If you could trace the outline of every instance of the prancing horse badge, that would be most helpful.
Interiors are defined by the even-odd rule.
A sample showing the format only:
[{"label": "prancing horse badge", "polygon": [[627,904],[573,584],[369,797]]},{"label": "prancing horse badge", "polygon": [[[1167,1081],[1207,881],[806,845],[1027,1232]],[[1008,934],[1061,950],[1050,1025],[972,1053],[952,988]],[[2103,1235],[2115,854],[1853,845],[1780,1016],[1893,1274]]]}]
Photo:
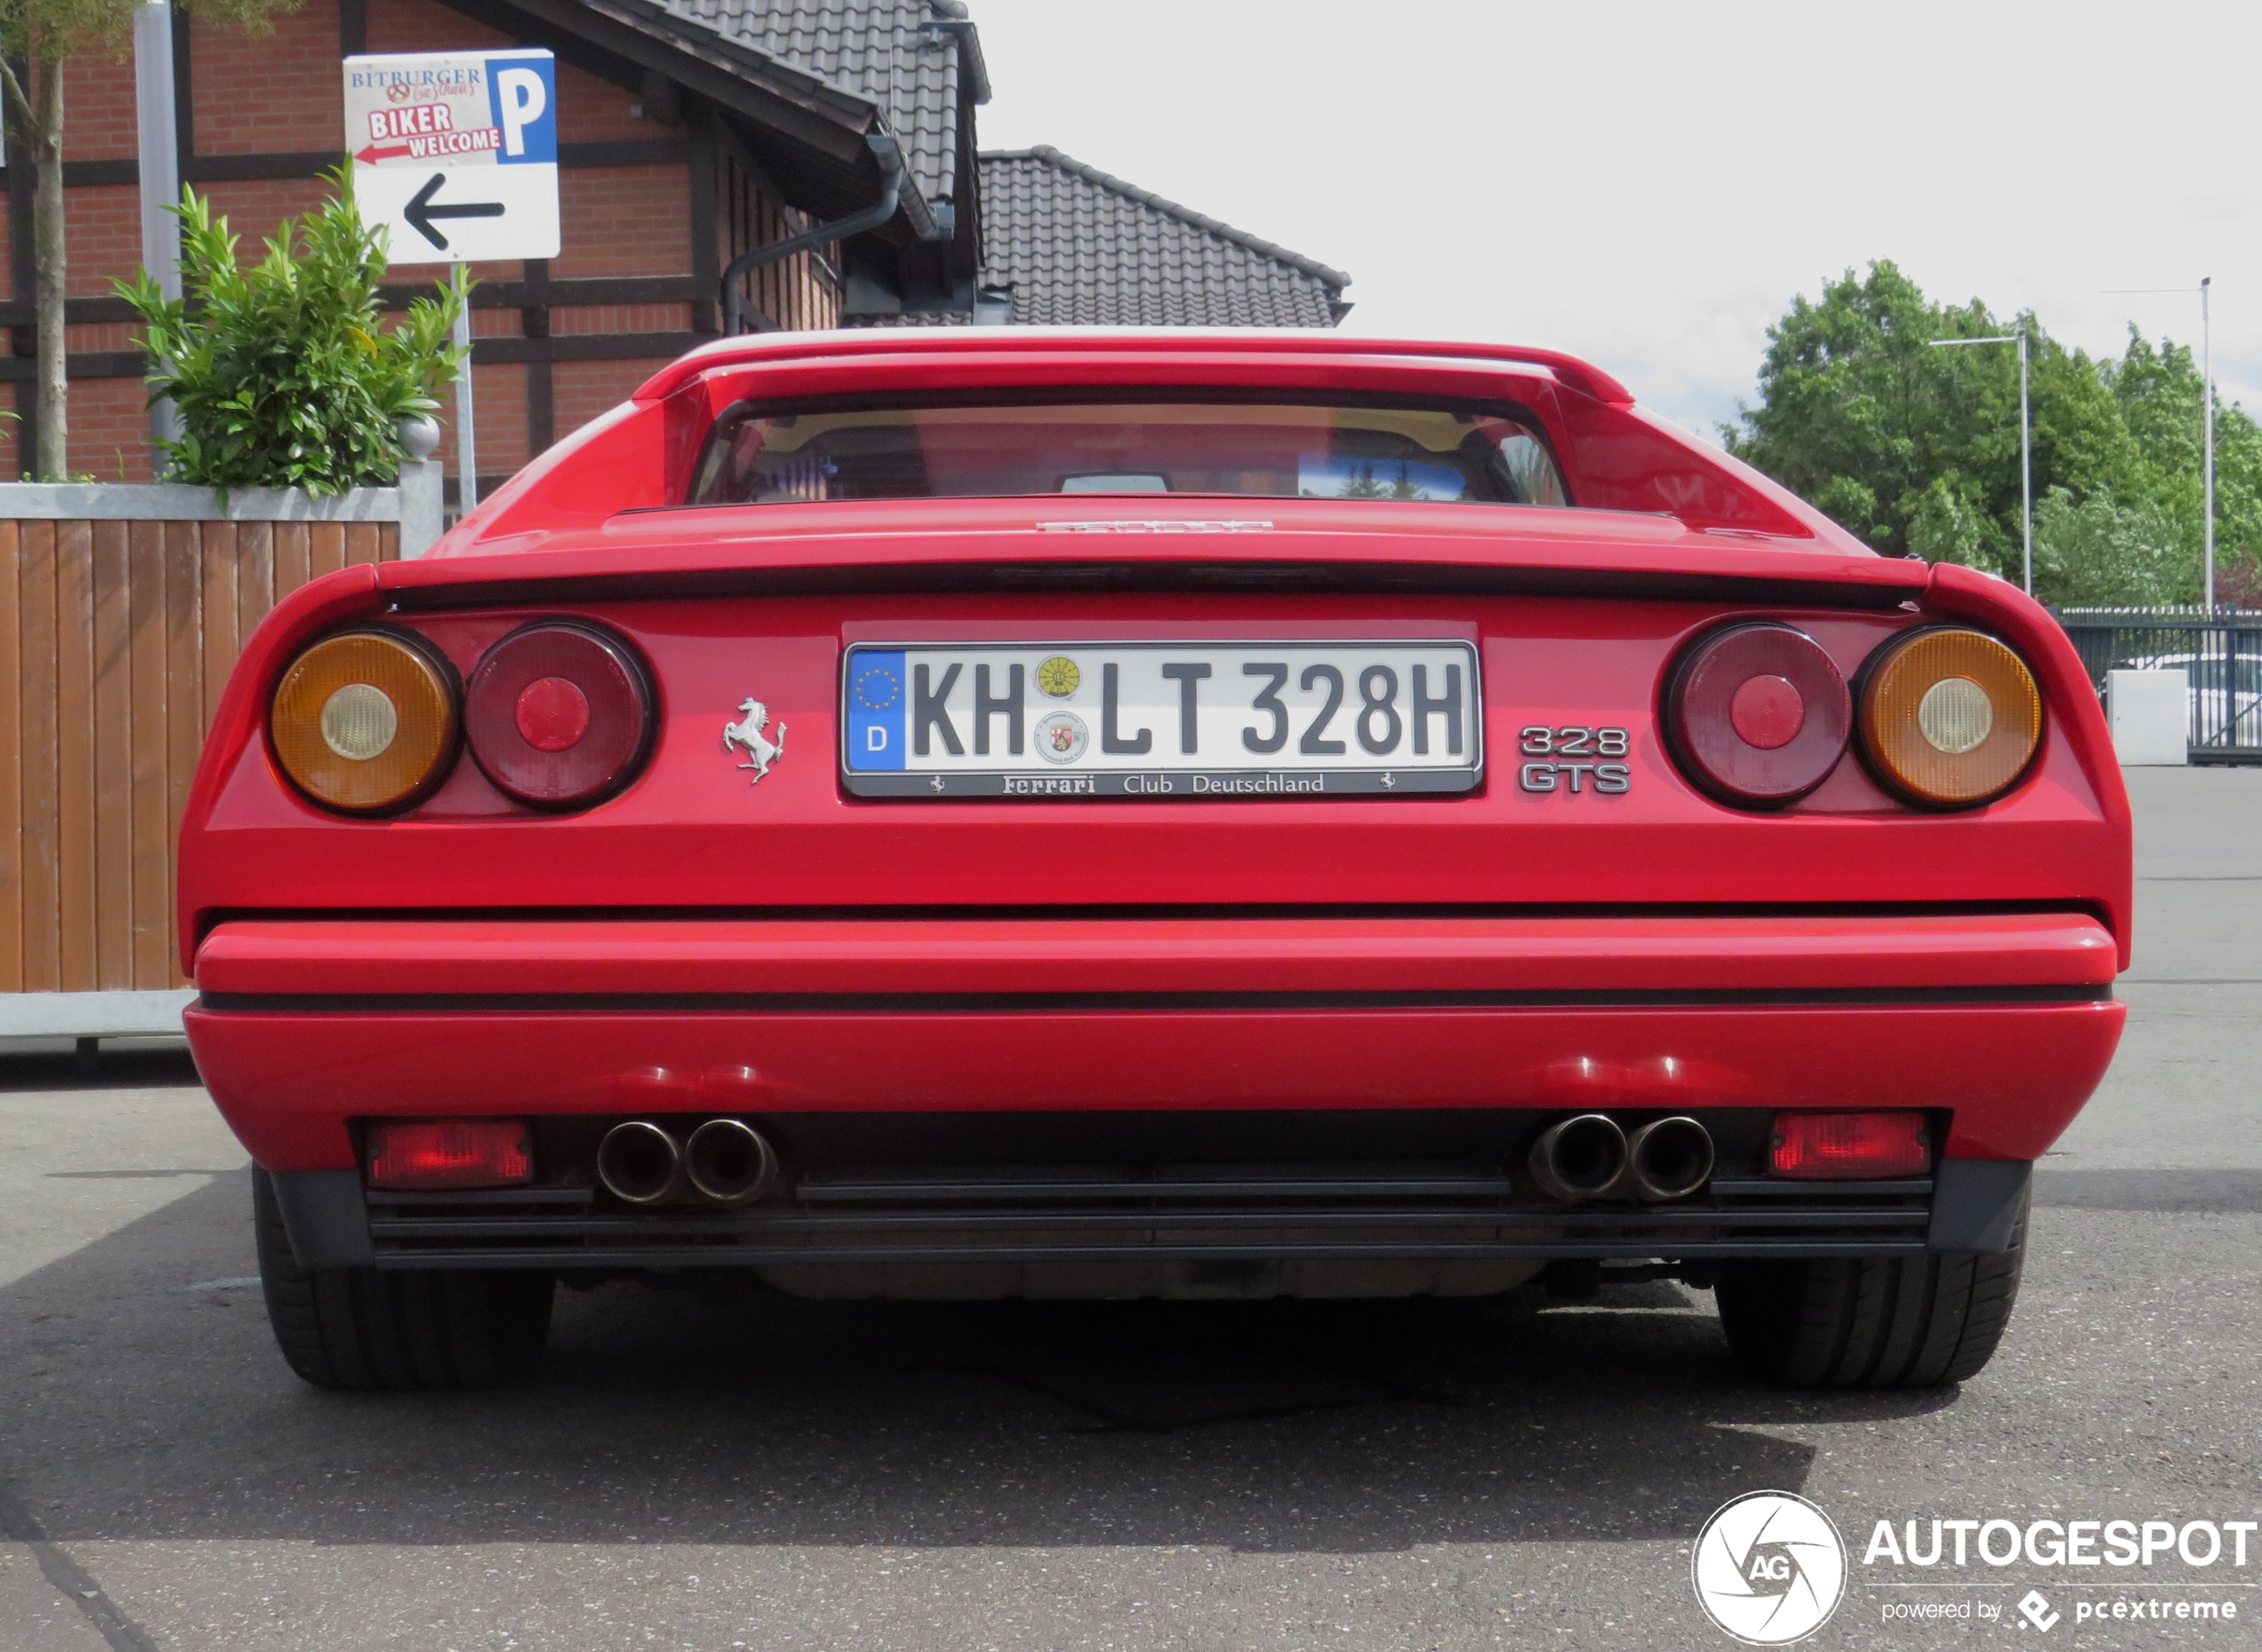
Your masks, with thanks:
[{"label": "prancing horse badge", "polygon": [[765,734],[769,720],[769,709],[759,700],[747,698],[737,708],[745,714],[741,721],[727,723],[722,732],[722,745],[727,755],[736,748],[743,751],[753,761],[737,765],[740,769],[753,770],[750,785],[757,784],[768,773],[772,763],[782,756],[787,726],[779,722],[773,739]]}]

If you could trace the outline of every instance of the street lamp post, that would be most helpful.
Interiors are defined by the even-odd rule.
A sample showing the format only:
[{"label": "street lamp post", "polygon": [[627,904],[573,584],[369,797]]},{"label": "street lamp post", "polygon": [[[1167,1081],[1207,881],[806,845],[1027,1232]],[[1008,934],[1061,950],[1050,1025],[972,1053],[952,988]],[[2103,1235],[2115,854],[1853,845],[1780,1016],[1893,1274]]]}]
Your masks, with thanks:
[{"label": "street lamp post", "polygon": [[1932,348],[2015,342],[2017,346],[2020,378],[2023,557],[2023,589],[2030,597],[2034,593],[2030,396],[2029,392],[2030,354],[2028,335],[2022,327],[2015,334],[1932,340]]},{"label": "street lamp post", "polygon": [[[2211,618],[2216,606],[2216,528],[2214,501],[2215,491],[2215,420],[2211,373],[2211,276],[2201,279],[2197,289],[2201,301],[2202,328],[2203,532],[2205,611]],[[2192,289],[2168,288],[2165,289],[2102,289],[2109,295],[2189,294]]]},{"label": "street lamp post", "polygon": [[2203,501],[2205,587],[2205,607],[2209,620],[2215,615],[2217,568],[2215,504],[2215,422],[2211,376],[2210,277],[2203,278],[2199,285],[2202,308],[2202,393],[2204,461]]}]

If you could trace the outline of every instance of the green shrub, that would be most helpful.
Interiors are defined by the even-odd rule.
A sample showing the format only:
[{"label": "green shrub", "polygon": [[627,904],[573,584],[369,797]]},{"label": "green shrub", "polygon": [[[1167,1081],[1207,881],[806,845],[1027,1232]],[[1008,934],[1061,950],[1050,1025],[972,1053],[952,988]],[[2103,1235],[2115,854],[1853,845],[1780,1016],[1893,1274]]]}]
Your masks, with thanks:
[{"label": "green shrub", "polygon": [[403,455],[397,432],[402,419],[435,412],[461,360],[449,336],[468,291],[459,269],[435,298],[419,298],[393,330],[380,330],[378,289],[387,266],[382,233],[363,225],[353,199],[349,170],[328,174],[338,194],[300,222],[284,219],[257,264],[241,264],[225,217],[214,220],[208,201],[186,190],[181,205],[183,300],[167,301],[147,270],[116,287],[145,322],[144,348],[151,357],[151,400],[171,398],[183,419],[182,438],[159,444],[170,459],[167,479],[222,488],[299,488],[319,495],[396,483]]}]

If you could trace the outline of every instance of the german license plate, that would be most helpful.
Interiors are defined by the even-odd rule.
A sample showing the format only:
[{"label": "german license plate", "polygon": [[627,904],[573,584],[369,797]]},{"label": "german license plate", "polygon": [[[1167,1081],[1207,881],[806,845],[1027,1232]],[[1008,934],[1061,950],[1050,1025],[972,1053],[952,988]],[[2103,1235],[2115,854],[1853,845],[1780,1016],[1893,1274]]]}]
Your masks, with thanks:
[{"label": "german license plate", "polygon": [[1470,791],[1482,778],[1482,704],[1476,648],[1465,640],[855,645],[847,651],[842,679],[842,773],[854,795],[931,798],[1085,796],[1154,799],[1296,799],[1351,794],[1398,795]]}]

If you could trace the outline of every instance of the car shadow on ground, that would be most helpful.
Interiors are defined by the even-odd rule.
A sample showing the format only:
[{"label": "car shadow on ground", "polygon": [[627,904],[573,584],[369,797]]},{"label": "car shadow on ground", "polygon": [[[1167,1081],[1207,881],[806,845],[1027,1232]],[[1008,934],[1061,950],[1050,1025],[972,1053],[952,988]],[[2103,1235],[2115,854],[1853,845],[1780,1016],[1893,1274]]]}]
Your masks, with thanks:
[{"label": "car shadow on ground", "polygon": [[106,1042],[92,1052],[80,1054],[69,1047],[68,1040],[44,1040],[0,1047],[0,1093],[189,1087],[201,1085],[194,1062],[184,1043],[176,1038]]},{"label": "car shadow on ground", "polygon": [[1553,1305],[1536,1289],[1473,1301],[1046,1304],[812,1303],[689,1283],[663,1290],[625,1282],[561,1292],[550,1353],[532,1382],[504,1392],[428,1396],[322,1394],[291,1378],[269,1340],[248,1249],[248,1176],[238,1171],[0,1291],[0,1379],[15,1422],[0,1446],[0,1485],[55,1539],[283,1539],[328,1543],[655,1542],[943,1545],[1215,1544],[1249,1550],[1382,1551],[1435,1542],[1684,1539],[1726,1498],[1758,1486],[1801,1487],[1812,1453],[1767,1430],[1778,1425],[1907,1417],[1953,1404],[1956,1392],[1810,1396],[1751,1388],[1733,1375],[1707,1296],[1662,1284],[1612,1288],[1594,1305]]}]

